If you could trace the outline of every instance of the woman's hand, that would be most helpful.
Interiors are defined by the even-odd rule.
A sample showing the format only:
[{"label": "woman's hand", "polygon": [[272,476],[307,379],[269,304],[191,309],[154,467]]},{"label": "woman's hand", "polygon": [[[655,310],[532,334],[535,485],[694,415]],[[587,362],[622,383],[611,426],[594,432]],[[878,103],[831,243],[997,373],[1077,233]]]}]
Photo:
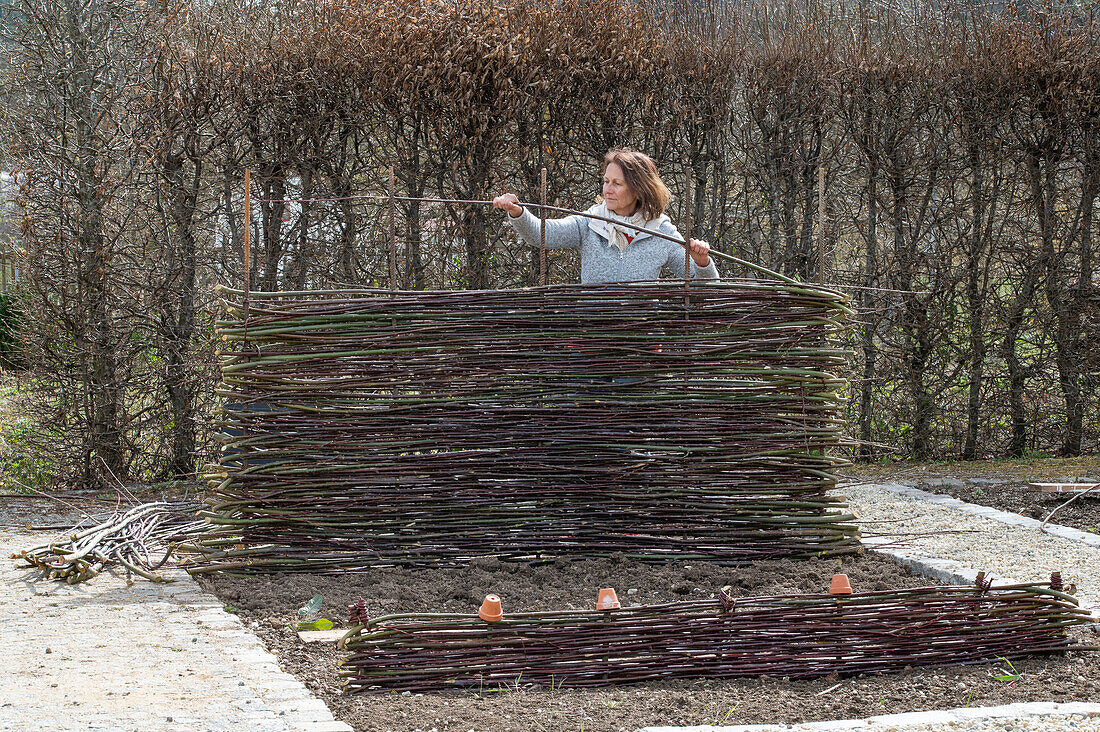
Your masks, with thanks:
[{"label": "woman's hand", "polygon": [[689,253],[692,259],[698,267],[707,267],[711,262],[709,254],[709,243],[703,240],[691,239],[688,241]]},{"label": "woman's hand", "polygon": [[518,204],[519,200],[515,194],[510,193],[506,193],[493,199],[492,203],[495,208],[504,210],[513,218],[517,218],[522,215],[524,208]]}]

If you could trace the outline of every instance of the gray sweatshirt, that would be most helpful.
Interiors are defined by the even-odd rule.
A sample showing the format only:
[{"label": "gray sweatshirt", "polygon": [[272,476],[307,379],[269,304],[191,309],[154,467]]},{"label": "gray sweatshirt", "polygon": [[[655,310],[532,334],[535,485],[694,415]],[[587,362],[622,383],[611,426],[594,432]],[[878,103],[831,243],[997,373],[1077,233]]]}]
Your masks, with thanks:
[{"label": "gray sweatshirt", "polygon": [[[559,219],[547,219],[546,224],[546,249],[578,249],[581,256],[581,282],[585,284],[659,279],[661,268],[667,266],[673,275],[683,279],[685,251],[681,245],[643,233],[637,234],[631,243],[622,251],[596,232],[589,222],[594,220],[574,215]],[[525,208],[519,217],[505,216],[525,242],[536,248],[540,246],[540,221],[529,209]],[[707,267],[698,267],[693,260],[690,264],[691,278],[696,279],[718,279],[718,273],[712,257]],[[683,241],[682,236],[666,215],[662,215],[651,228]],[[596,205],[585,213],[595,213]]]}]

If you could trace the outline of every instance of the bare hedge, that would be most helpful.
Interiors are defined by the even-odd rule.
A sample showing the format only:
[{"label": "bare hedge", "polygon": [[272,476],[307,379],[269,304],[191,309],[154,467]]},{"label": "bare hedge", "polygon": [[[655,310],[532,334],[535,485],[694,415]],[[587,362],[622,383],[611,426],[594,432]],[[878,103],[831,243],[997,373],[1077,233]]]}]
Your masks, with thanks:
[{"label": "bare hedge", "polygon": [[[52,395],[50,418],[65,425],[67,464],[84,480],[188,474],[211,453],[203,428],[212,400],[213,285],[244,282],[243,227],[251,225],[250,283],[262,290],[386,284],[389,212],[355,195],[386,192],[392,167],[397,195],[479,200],[508,189],[535,200],[544,166],[554,203],[584,209],[598,191],[598,162],[608,148],[627,144],[655,155],[675,195],[672,218],[716,247],[790,274],[851,288],[860,308],[849,414],[859,456],[971,457],[1041,451],[1074,454],[1097,449],[1099,296],[1094,261],[1094,204],[1100,185],[1100,53],[1096,20],[1085,11],[1032,8],[1007,12],[849,7],[808,0],[759,5],[681,0],[574,2],[543,0],[293,3],[266,1],[173,7],[108,1],[93,8],[71,0],[20,0],[15,33],[15,93],[6,138],[21,172],[27,347]],[[407,288],[498,288],[535,284],[539,260],[485,207],[401,202],[396,217],[400,286]],[[553,254],[551,281],[574,280],[578,264],[568,255]],[[243,176],[251,169],[253,212],[243,217]]]}]

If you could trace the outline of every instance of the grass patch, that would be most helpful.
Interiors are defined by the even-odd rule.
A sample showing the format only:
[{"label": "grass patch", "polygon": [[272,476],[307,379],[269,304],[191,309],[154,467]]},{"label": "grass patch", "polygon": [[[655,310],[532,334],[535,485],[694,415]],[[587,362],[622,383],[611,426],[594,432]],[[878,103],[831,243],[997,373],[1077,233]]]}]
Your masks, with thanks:
[{"label": "grass patch", "polygon": [[41,489],[53,482],[52,460],[42,451],[42,444],[57,436],[42,434],[42,428],[28,413],[26,406],[30,397],[22,388],[19,378],[10,374],[0,375],[0,492],[27,493]]}]

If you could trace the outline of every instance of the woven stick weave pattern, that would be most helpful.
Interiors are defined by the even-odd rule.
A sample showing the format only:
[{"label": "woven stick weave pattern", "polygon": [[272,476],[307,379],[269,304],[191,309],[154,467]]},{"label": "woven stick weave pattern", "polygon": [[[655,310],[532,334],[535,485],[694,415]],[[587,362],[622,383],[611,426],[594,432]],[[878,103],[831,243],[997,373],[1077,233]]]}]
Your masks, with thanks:
[{"label": "woven stick weave pattern", "polygon": [[848,311],[844,295],[812,287],[747,280],[693,285],[687,300],[681,283],[549,287],[485,292],[411,292],[251,293],[246,321],[242,293],[228,291],[227,315],[218,328],[223,344],[226,450],[216,471],[207,519],[216,527],[198,571],[345,571],[380,564],[457,564],[482,554],[527,561],[561,555],[605,556],[618,551],[654,563],[688,558],[740,563],[760,558],[856,552],[859,534],[842,499],[827,496],[838,461],[827,453],[844,439],[839,395],[848,355],[838,344]]},{"label": "woven stick weave pattern", "polygon": [[970,587],[931,587],[843,596],[813,595],[738,598],[734,601],[697,601],[599,611],[506,614],[500,622],[486,622],[473,615],[414,614],[380,617],[352,629],[340,643],[349,653],[340,663],[348,692],[469,688],[488,690],[524,683],[571,687],[589,687],[672,678],[724,678],[762,675],[797,678],[882,672],[911,666],[978,663],[1042,652],[1062,651],[1075,646],[1065,629],[1091,620],[1074,598],[1041,585],[1013,585],[983,590]]}]

